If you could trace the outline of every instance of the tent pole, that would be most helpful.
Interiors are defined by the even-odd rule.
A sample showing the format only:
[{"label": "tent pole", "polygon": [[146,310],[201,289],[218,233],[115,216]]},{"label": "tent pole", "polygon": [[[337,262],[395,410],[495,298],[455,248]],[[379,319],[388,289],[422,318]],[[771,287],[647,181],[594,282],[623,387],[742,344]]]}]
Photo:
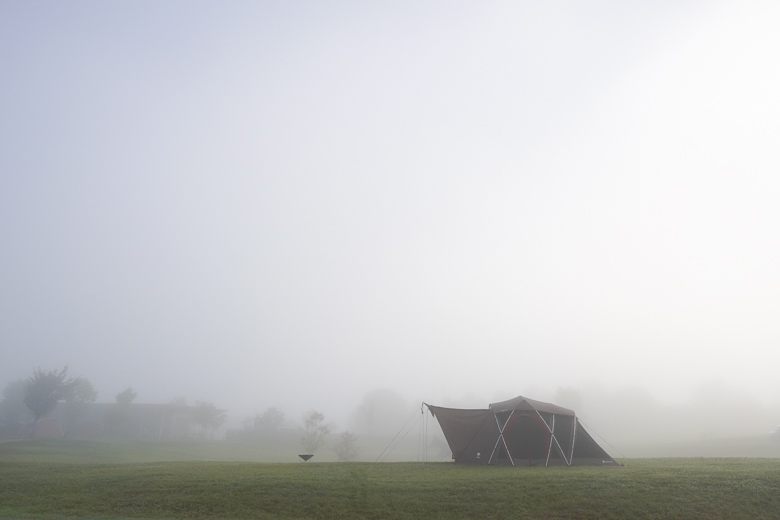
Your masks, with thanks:
[{"label": "tent pole", "polygon": [[497,447],[501,439],[501,438],[500,434],[498,439],[497,439],[488,462],[488,464],[491,464],[494,455]]},{"label": "tent pole", "polygon": [[[544,419],[540,412],[536,411],[543,423],[546,425],[551,437],[551,445],[553,440],[557,446],[567,465],[567,466],[571,466],[571,461],[574,459],[569,458],[568,460],[565,453],[553,432],[553,431]],[[553,429],[554,427],[554,419],[555,415],[553,413]],[[548,452],[548,463],[549,461],[549,450]]]},{"label": "tent pole", "polygon": [[508,457],[513,467],[515,465],[513,459],[512,455],[505,440],[503,431],[516,410],[512,410],[507,418],[503,427],[500,423],[497,416],[494,411],[494,415],[499,431],[499,437],[497,440],[490,457],[488,464],[492,462],[496,449],[500,440],[504,445],[507,452]]},{"label": "tent pole", "polygon": [[[550,435],[551,438],[547,448],[547,451],[545,467],[549,467],[549,460],[552,448],[552,441],[554,437],[553,432],[554,432],[555,424],[555,416],[553,413],[552,418],[552,427]],[[546,425],[546,420],[545,423]]]},{"label": "tent pole", "polygon": [[578,419],[575,412],[575,414],[573,419],[573,423],[572,442],[570,456],[571,461],[573,462],[573,455],[576,437],[577,429]]},{"label": "tent pole", "polygon": [[421,459],[424,465],[427,460],[426,446],[427,436],[427,415],[425,415],[424,410],[425,403],[423,402],[420,407],[422,418],[420,425],[420,429],[418,433],[418,463]]}]

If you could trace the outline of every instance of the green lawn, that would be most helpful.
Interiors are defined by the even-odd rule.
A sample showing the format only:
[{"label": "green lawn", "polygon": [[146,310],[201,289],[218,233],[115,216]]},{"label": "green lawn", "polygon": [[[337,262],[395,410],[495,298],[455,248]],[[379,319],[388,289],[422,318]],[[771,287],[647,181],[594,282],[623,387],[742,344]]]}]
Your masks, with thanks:
[{"label": "green lawn", "polygon": [[[102,518],[205,518],[440,519],[448,518],[609,519],[780,519],[780,459],[717,458],[677,459],[628,459],[623,467],[529,468],[457,466],[451,463],[264,463],[185,460],[191,455],[186,446],[174,451],[174,445],[144,445],[113,443],[74,441],[25,441],[0,445],[0,519]],[[226,447],[214,442],[212,457]],[[157,456],[168,461],[149,461]]]}]

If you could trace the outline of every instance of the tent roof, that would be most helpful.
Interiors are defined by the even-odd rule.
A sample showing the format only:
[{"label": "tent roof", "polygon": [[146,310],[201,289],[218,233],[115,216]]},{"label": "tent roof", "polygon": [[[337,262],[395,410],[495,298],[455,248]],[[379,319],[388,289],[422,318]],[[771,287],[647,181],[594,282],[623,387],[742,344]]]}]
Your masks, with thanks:
[{"label": "tent roof", "polygon": [[575,416],[575,412],[569,409],[565,408],[549,403],[529,399],[522,396],[519,396],[512,399],[490,404],[490,409],[496,414],[507,411],[516,410],[530,410],[568,416]]}]

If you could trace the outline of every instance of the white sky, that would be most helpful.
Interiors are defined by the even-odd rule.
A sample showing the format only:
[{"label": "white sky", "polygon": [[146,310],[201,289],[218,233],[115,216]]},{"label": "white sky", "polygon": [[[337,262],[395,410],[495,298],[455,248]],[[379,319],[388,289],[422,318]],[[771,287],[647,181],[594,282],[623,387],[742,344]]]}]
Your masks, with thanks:
[{"label": "white sky", "polygon": [[372,388],[385,387],[434,403],[476,394],[489,402],[536,390],[545,399],[557,388],[597,381],[616,388],[638,384],[664,400],[685,400],[703,383],[716,380],[770,400],[780,401],[780,238],[780,67],[780,6],[774,2],[192,2],[45,2],[5,0],[0,12],[0,384],[63,365],[93,381],[105,402],[130,385],[142,401],[164,402],[181,395],[249,413],[277,405],[293,417],[311,407],[341,418]]}]

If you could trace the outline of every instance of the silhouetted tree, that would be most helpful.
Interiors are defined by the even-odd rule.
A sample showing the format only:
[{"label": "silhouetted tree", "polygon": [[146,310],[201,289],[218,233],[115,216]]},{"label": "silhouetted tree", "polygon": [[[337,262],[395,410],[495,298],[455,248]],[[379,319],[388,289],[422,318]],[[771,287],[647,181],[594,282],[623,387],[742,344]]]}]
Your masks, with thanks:
[{"label": "silhouetted tree", "polygon": [[67,404],[66,417],[67,421],[66,436],[72,435],[74,427],[81,421],[86,413],[87,404],[95,401],[97,397],[97,392],[93,387],[90,381],[86,378],[78,377],[71,382],[71,390],[69,394],[65,399]]},{"label": "silhouetted tree", "polygon": [[20,379],[7,384],[3,391],[3,399],[0,403],[0,431],[15,435],[21,433],[24,425],[31,416],[30,411],[24,403],[25,389],[28,381]]},{"label": "silhouetted tree", "polygon": [[32,412],[34,417],[34,424],[30,436],[34,436],[37,424],[40,419],[54,410],[58,401],[68,398],[72,390],[73,380],[67,378],[67,366],[60,370],[44,371],[39,368],[35,369],[32,376],[28,380],[25,388],[24,403]]},{"label": "silhouetted tree", "polygon": [[284,412],[274,407],[268,407],[263,414],[257,413],[242,420],[240,429],[229,430],[226,434],[227,438],[259,441],[262,437],[263,442],[271,442],[282,434],[279,429],[284,423]]},{"label": "silhouetted tree", "polygon": [[203,401],[199,401],[195,406],[193,416],[193,420],[202,427],[202,434],[205,438],[206,429],[210,427],[211,429],[211,435],[213,439],[215,430],[219,428],[226,421],[226,410],[219,409],[212,403]]},{"label": "silhouetted tree", "polygon": [[107,428],[111,434],[121,436],[130,436],[134,433],[129,429],[130,422],[131,404],[138,394],[130,387],[115,395],[116,404],[110,412],[107,418]]},{"label": "silhouetted tree", "polygon": [[136,398],[137,394],[132,388],[133,387],[128,387],[128,388],[116,395],[116,403],[119,405],[127,405],[131,404],[134,399]]},{"label": "silhouetted tree", "polygon": [[583,401],[582,395],[580,391],[571,387],[559,387],[555,393],[554,402],[557,404],[573,410],[579,415],[584,412]]},{"label": "silhouetted tree", "polygon": [[340,434],[338,443],[333,448],[333,450],[336,454],[339,460],[348,462],[353,461],[359,456],[359,450],[357,446],[357,436],[351,432],[345,431]]},{"label": "silhouetted tree", "polygon": [[372,433],[396,431],[399,426],[404,424],[413,408],[401,395],[391,390],[382,388],[369,391],[364,397],[361,403],[354,412],[352,419],[353,426],[361,432]]},{"label": "silhouetted tree", "polygon": [[303,416],[304,424],[304,435],[301,439],[301,443],[307,454],[313,454],[322,443],[325,437],[330,431],[330,427],[324,423],[324,415],[317,411],[311,411]]},{"label": "silhouetted tree", "polygon": [[218,413],[214,415],[208,425],[211,427],[211,436],[213,440],[215,432],[217,430],[226,422],[227,418],[226,410],[218,410]]},{"label": "silhouetted tree", "polygon": [[254,425],[255,429],[276,429],[283,423],[284,417],[284,413],[278,409],[270,406],[262,415],[255,416]]}]

